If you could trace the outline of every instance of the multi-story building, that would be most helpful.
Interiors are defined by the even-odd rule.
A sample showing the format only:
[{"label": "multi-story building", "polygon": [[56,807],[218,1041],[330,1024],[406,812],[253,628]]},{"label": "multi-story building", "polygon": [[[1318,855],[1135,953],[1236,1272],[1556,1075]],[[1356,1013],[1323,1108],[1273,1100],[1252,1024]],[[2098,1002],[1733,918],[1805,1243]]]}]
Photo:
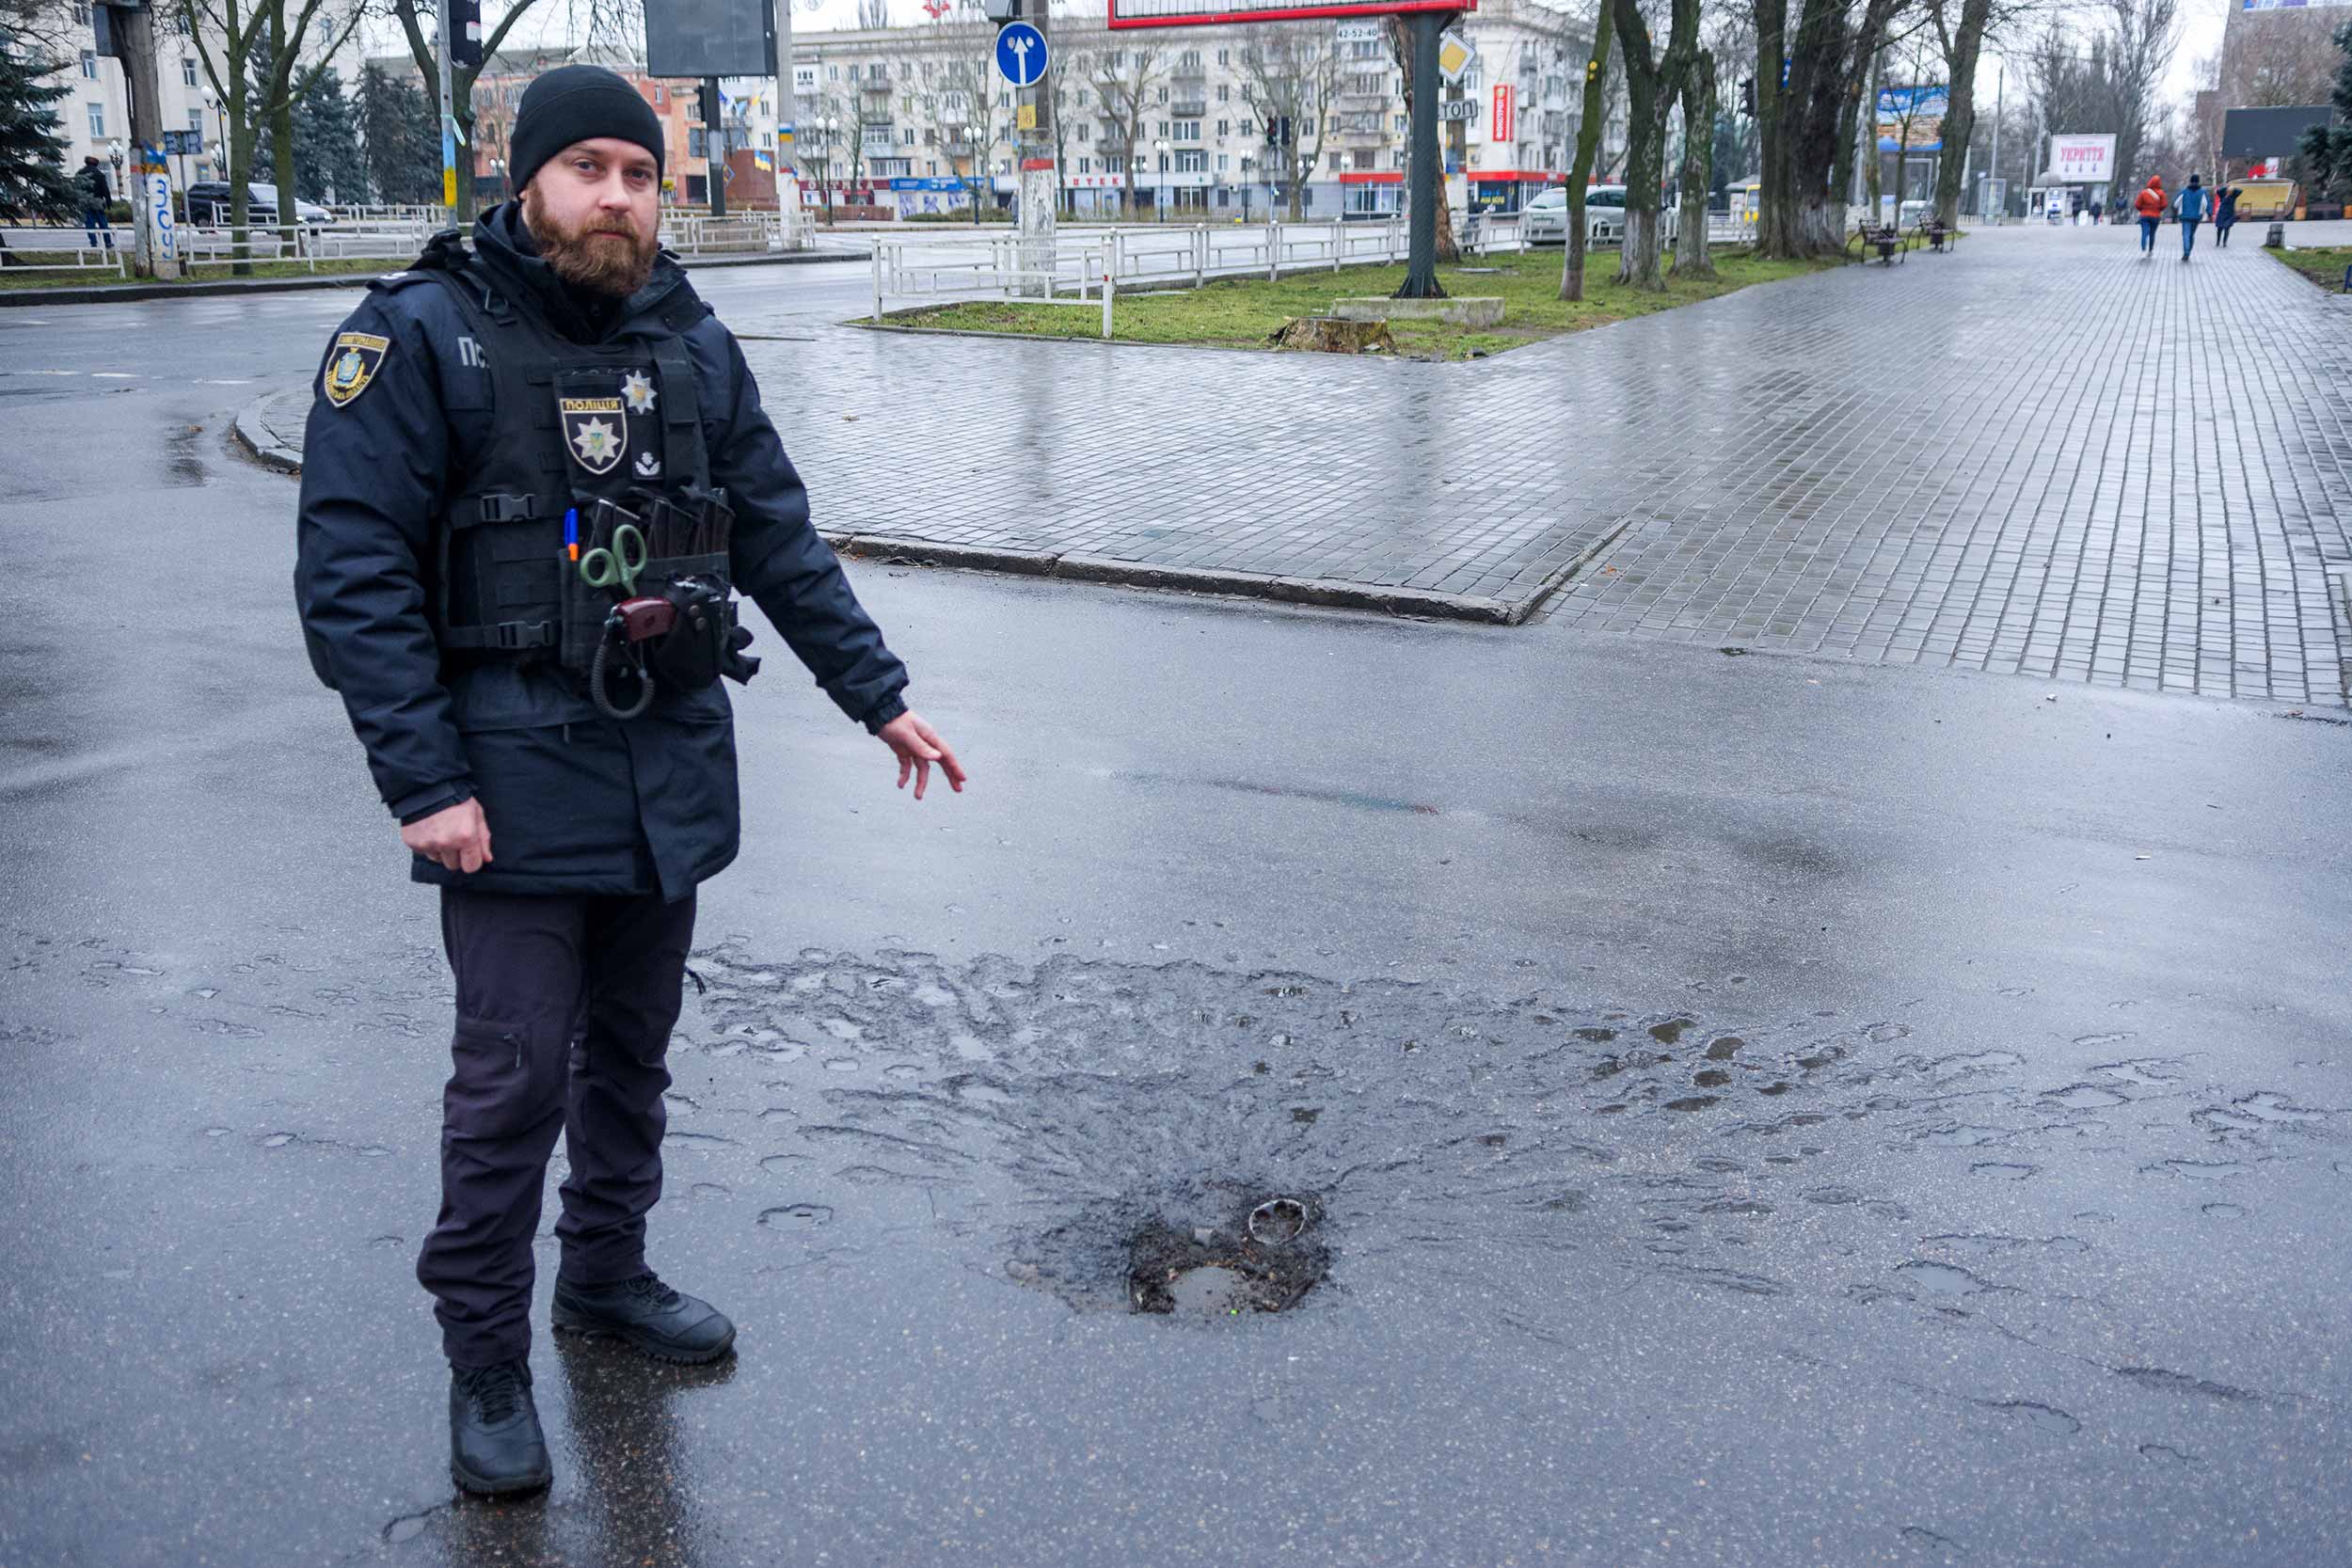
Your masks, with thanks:
[{"label": "multi-story building", "polygon": [[[1281,23],[1284,39],[1259,24],[1109,31],[1098,0],[1053,17],[1055,139],[1065,196],[1080,214],[1136,214],[1243,218],[1288,210],[1295,172],[1305,216],[1383,215],[1400,209],[1409,138],[1402,85],[1381,22]],[[993,71],[993,27],[955,12],[932,24],[794,36],[797,162],[809,198],[832,193],[912,213],[952,210],[1009,195],[1014,186],[1014,92]],[[1448,121],[1444,144],[1453,202],[1509,211],[1570,166],[1590,26],[1541,0],[1487,0],[1461,24],[1478,57],[1445,96],[1468,101],[1468,119]],[[1623,144],[1621,118],[1604,134],[1604,146]],[[1290,149],[1270,139],[1268,119],[1291,135]]]},{"label": "multi-story building", "polygon": [[[523,91],[537,74],[563,64],[592,59],[622,74],[653,108],[662,126],[666,194],[671,200],[697,206],[707,202],[708,147],[700,122],[697,82],[651,78],[638,61],[596,55],[572,47],[502,52],[486,62],[473,84],[471,150],[477,201],[486,204],[514,195],[507,162],[513,122]],[[403,55],[373,62],[386,70],[415,71],[410,57]],[[761,88],[772,95],[772,84],[760,78]],[[774,194],[771,181],[765,194],[771,203]]]},{"label": "multi-story building", "polygon": [[[130,143],[131,128],[121,61],[98,55],[91,8],[87,4],[57,5],[40,31],[40,41],[54,41],[65,64],[44,81],[69,88],[69,96],[54,104],[68,142],[64,160],[69,170],[79,169],[86,155],[95,155],[107,165],[110,182]],[[196,131],[203,150],[169,157],[175,185],[183,189],[189,182],[226,178],[225,121],[206,77],[197,45],[192,38],[159,27],[157,39],[162,125],[167,131]],[[223,56],[215,28],[214,59]]]}]

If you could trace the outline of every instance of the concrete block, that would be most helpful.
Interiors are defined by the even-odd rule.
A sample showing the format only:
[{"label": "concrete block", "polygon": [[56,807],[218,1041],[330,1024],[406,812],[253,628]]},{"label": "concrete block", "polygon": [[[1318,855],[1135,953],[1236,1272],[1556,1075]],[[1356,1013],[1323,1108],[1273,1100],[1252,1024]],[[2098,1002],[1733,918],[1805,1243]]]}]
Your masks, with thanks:
[{"label": "concrete block", "polygon": [[1490,327],[1502,323],[1504,300],[1499,296],[1467,296],[1455,298],[1427,300],[1377,297],[1344,298],[1336,302],[1331,314],[1344,320],[1375,321],[1433,320],[1465,327]]}]

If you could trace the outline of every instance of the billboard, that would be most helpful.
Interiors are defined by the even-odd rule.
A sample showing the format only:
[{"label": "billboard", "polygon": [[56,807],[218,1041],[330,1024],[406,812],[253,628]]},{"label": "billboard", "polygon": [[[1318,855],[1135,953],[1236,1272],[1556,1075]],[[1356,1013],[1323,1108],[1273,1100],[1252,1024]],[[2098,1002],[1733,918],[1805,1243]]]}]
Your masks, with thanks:
[{"label": "billboard", "polygon": [[1948,110],[1948,88],[1944,84],[1882,88],[1877,99],[1878,149],[1882,152],[1929,152],[1941,150],[1943,123]]},{"label": "billboard", "polygon": [[644,7],[646,33],[646,75],[658,78],[696,78],[775,74],[772,7],[764,0],[663,0]]},{"label": "billboard", "polygon": [[1396,14],[1421,11],[1463,12],[1475,8],[1475,0],[1108,0],[1108,26],[1113,29],[1199,25]]},{"label": "billboard", "polygon": [[2112,134],[2094,135],[2070,134],[2052,135],[2049,168],[2059,183],[2105,183],[2113,181],[2117,136]]},{"label": "billboard", "polygon": [[2303,131],[2310,126],[2329,124],[2332,113],[2328,104],[2260,108],[2231,108],[2225,112],[2221,151],[2226,159],[2262,159],[2296,156]]}]

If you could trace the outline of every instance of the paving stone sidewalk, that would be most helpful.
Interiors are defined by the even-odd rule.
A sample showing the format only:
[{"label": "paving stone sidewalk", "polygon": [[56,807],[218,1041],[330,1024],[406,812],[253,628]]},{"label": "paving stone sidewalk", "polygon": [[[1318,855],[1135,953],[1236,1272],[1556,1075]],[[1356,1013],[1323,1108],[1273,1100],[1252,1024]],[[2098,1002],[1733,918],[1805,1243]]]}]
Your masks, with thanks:
[{"label": "paving stone sidewalk", "polygon": [[2341,705],[2348,640],[2333,575],[2351,568],[2352,310],[2258,252],[2242,225],[2238,245],[2181,264],[2170,234],[2146,262],[2127,230],[1973,233],[1957,251],[1775,284],[1466,365],[914,336],[795,324],[803,341],[747,341],[746,354],[828,530],[880,546],[1127,580],[1212,572],[1291,596],[1377,605],[1386,589],[1413,595],[1395,606],[1724,645],[1966,667],[2111,685]]}]

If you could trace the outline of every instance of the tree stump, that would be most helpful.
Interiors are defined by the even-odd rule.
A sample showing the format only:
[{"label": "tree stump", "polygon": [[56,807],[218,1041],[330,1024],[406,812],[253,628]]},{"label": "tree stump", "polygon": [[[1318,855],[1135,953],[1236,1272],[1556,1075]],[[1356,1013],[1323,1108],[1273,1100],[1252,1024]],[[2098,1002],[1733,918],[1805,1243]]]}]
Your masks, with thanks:
[{"label": "tree stump", "polygon": [[1328,316],[1291,319],[1269,338],[1269,344],[1278,349],[1346,354],[1395,352],[1395,345],[1387,323],[1379,321],[1350,321]]}]

